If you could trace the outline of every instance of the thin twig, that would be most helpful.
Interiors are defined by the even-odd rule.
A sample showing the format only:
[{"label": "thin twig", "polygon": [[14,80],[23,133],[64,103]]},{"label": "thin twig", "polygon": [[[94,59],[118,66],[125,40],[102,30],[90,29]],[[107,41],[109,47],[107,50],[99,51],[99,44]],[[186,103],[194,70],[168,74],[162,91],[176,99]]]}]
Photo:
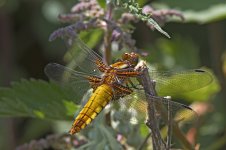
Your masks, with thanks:
[{"label": "thin twig", "polygon": [[[147,112],[148,110],[148,119],[146,123],[146,124],[151,130],[152,134],[153,148],[154,150],[158,150],[165,149],[165,144],[162,139],[161,136],[159,128],[158,129],[156,114],[155,112],[154,101],[152,97],[149,96],[151,95],[156,96],[157,94],[155,91],[155,86],[154,82],[150,79],[148,71],[148,69],[144,63],[142,64],[141,62],[141,68],[142,74],[140,78],[142,84],[144,88],[145,93],[148,105]],[[139,68],[139,63],[138,66]]]},{"label": "thin twig", "polygon": [[225,36],[223,30],[224,32],[224,27],[218,22],[214,23],[212,23],[208,25],[208,38],[209,42],[210,52],[211,59],[210,61],[213,69],[216,74],[219,81],[220,86],[221,84],[222,89],[221,89],[223,96],[226,96],[226,79],[224,75],[223,68],[222,70],[223,64],[221,63],[223,63],[222,56],[225,49]]},{"label": "thin twig", "polygon": [[139,146],[138,150],[142,150],[150,137],[152,135],[151,131],[146,137],[142,144]]},{"label": "thin twig", "polygon": [[[104,39],[104,61],[106,64],[110,64],[111,62],[111,41],[112,33],[112,29],[109,25],[107,22],[106,27]],[[108,0],[106,0],[107,8],[107,10],[105,18],[107,20],[111,20],[112,18],[112,12],[113,6],[110,1],[109,3]]]},{"label": "thin twig", "polygon": [[[103,59],[105,63],[109,65],[110,63],[111,65],[111,42],[112,32],[112,28],[108,26],[110,25],[108,24],[106,24],[106,28],[104,38],[104,50]],[[111,20],[112,16],[112,11],[113,7],[110,1],[106,0],[107,8],[107,10],[105,18],[107,20]],[[108,112],[105,117],[106,118],[106,122],[110,127],[111,125],[111,117],[110,112]]]},{"label": "thin twig", "polygon": [[[168,110],[167,108],[168,112],[168,131],[167,135],[168,133],[167,138],[167,142],[166,149],[169,150],[170,150],[171,143],[172,129],[172,119],[173,121],[172,117],[172,113],[170,109],[171,109],[171,106],[169,102],[167,106],[168,106]],[[167,97],[168,100],[171,100],[171,98]]]},{"label": "thin twig", "polygon": [[[141,71],[143,73],[140,77],[139,80],[141,80],[141,83],[144,89],[148,105],[147,111],[148,119],[146,125],[150,128],[152,133],[153,149],[156,150],[166,149],[166,145],[161,136],[158,126],[158,121],[156,115],[156,111],[161,114],[162,119],[167,123],[171,125],[167,127],[170,130],[174,129],[173,130],[174,135],[179,139],[184,148],[187,149],[191,150],[194,148],[193,147],[186,138],[182,132],[179,128],[177,123],[172,120],[171,117],[165,109],[162,109],[161,101],[160,103],[159,101],[160,105],[158,105],[156,104],[156,100],[154,99],[157,95],[157,93],[155,91],[155,82],[152,81],[150,77],[148,71],[148,69],[144,62],[142,62],[137,66],[138,67],[137,69]],[[168,147],[171,141],[171,137],[168,137]],[[171,131],[168,131],[169,136],[171,135]]]}]

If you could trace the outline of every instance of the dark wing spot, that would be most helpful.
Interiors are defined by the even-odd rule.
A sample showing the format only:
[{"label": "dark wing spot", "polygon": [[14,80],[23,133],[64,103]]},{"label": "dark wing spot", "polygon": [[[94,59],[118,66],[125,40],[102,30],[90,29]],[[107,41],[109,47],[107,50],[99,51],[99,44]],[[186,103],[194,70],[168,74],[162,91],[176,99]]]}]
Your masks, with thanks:
[{"label": "dark wing spot", "polygon": [[206,71],[199,69],[195,69],[195,72],[202,72],[200,73],[206,72]]},{"label": "dark wing spot", "polygon": [[181,104],[184,108],[189,109],[193,111],[195,111],[190,107],[186,105],[182,104]]}]

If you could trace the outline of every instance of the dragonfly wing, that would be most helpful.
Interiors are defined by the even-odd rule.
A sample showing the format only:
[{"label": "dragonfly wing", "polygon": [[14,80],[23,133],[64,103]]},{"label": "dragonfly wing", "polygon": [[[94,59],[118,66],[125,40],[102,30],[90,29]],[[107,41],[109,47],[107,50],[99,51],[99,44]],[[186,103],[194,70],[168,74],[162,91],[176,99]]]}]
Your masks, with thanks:
[{"label": "dragonfly wing", "polygon": [[170,120],[174,120],[175,122],[182,123],[192,123],[197,121],[198,117],[197,113],[190,107],[186,105],[173,101],[167,98],[155,96],[151,96],[150,94],[149,98],[153,100],[155,109],[156,111],[157,116],[160,116],[163,121],[166,122],[170,119]]},{"label": "dragonfly wing", "polygon": [[[144,123],[144,122],[147,118],[148,109],[148,105],[145,94],[139,90],[136,91],[132,93],[134,94],[129,95],[118,100],[116,105],[117,111],[117,118],[121,120],[126,120],[130,122],[132,124],[137,124]],[[191,108],[190,107],[180,103],[178,103],[163,97],[153,96],[149,95],[148,97],[153,100],[152,101],[154,104],[156,116],[160,118],[162,120],[167,121],[168,117],[172,117],[171,118],[175,121],[177,122],[188,123],[193,123],[198,117],[195,111]],[[168,115],[170,111],[170,116],[168,116]]]},{"label": "dragonfly wing", "polygon": [[147,109],[145,101],[134,98],[135,95],[130,95],[123,98],[121,98],[118,100],[118,104],[119,106],[117,112],[118,113],[117,116],[118,118],[124,120],[129,121],[129,123],[134,124],[140,124],[145,123],[146,117],[146,111]]},{"label": "dragonfly wing", "polygon": [[183,93],[194,91],[196,90],[204,87],[211,83],[213,80],[213,79],[212,75],[208,72],[204,70],[196,69],[198,70],[193,70],[182,72],[159,72],[151,71],[150,74],[151,79],[155,80],[156,82],[156,87],[155,87],[158,94],[158,95],[163,96],[172,96],[177,95]]},{"label": "dragonfly wing", "polygon": [[113,119],[122,122],[126,122],[132,124],[141,124],[145,123],[147,111],[147,104],[143,96],[144,95],[138,95],[138,93],[137,92],[133,92],[133,93],[124,97],[120,98],[117,100],[112,101],[111,105],[113,105]]},{"label": "dragonfly wing", "polygon": [[69,92],[71,96],[72,94],[74,99],[77,104],[80,104],[81,101],[86,92],[90,89],[90,85],[88,80],[86,79],[90,76],[89,75],[81,72],[79,72],[64,66],[56,63],[50,63],[48,64],[47,64],[44,70],[46,75],[52,80],[54,81],[61,86],[68,92]]},{"label": "dragonfly wing", "polygon": [[70,62],[68,65],[68,67],[72,68],[75,70],[82,72],[91,73],[91,74],[100,75],[100,71],[98,69],[96,62],[99,61],[103,61],[102,57],[96,53],[96,52],[91,49],[77,37],[74,41],[73,44],[68,52],[66,53],[65,58]]}]

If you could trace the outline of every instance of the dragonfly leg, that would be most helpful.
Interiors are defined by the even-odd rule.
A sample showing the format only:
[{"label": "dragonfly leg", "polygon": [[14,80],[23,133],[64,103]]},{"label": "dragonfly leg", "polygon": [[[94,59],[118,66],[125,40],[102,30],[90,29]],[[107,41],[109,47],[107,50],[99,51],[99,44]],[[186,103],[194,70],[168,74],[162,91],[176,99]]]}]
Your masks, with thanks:
[{"label": "dragonfly leg", "polygon": [[[131,80],[129,77],[127,80],[126,86],[127,84],[127,87],[129,87],[139,90],[142,90],[143,88],[144,87],[140,87],[136,86],[141,84],[139,84],[135,85]],[[130,86],[129,85],[130,83]]]},{"label": "dragonfly leg", "polygon": [[113,95],[117,95],[113,98],[116,100],[130,94],[134,91],[129,88],[125,86],[115,83],[114,85],[113,83],[113,86],[115,94]]},{"label": "dragonfly leg", "polygon": [[95,62],[98,68],[101,72],[105,72],[108,68],[108,67],[102,60],[98,59],[95,61]]},{"label": "dragonfly leg", "polygon": [[91,76],[87,77],[87,78],[89,82],[89,83],[93,89],[95,91],[97,87],[101,84],[102,79],[99,77],[94,76]]},{"label": "dragonfly leg", "polygon": [[142,73],[138,71],[134,71],[134,69],[128,68],[129,69],[124,69],[118,70],[116,71],[116,75],[119,77],[124,77],[125,78],[132,77],[136,77],[140,75]]}]

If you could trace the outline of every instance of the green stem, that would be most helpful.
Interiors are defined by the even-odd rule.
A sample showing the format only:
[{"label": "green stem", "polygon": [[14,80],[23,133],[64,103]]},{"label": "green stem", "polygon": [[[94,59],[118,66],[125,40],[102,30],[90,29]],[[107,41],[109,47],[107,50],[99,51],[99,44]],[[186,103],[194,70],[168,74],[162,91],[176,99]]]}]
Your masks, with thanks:
[{"label": "green stem", "polygon": [[[111,44],[112,30],[111,28],[107,23],[106,28],[104,39],[104,62],[107,64],[111,64]],[[107,10],[105,18],[107,20],[111,20],[112,18],[112,14],[113,6],[110,1],[109,3],[108,0],[106,0],[107,6]]]}]

